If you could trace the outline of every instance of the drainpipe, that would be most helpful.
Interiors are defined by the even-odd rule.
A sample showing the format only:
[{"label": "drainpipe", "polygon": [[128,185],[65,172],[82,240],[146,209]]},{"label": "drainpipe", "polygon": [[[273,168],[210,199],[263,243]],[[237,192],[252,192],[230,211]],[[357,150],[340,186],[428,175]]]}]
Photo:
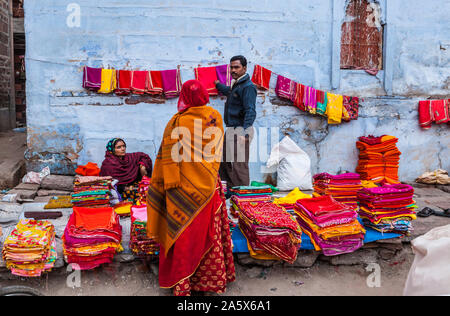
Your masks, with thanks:
[{"label": "drainpipe", "polygon": [[15,69],[14,64],[15,66],[14,51],[14,24],[13,9],[13,5],[12,0],[9,0],[9,28],[10,50],[10,58],[11,62],[10,65],[11,69],[10,74],[11,72],[10,87],[10,100],[9,104],[10,120],[10,128],[12,129],[16,128],[16,105],[15,100],[16,96],[15,89]]}]

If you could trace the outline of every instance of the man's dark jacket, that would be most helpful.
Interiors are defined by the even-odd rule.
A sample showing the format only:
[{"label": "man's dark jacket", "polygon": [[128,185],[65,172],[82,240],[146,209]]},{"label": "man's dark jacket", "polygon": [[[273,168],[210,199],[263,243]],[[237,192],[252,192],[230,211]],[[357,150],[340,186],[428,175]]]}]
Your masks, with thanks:
[{"label": "man's dark jacket", "polygon": [[227,127],[242,127],[246,129],[252,126],[256,118],[256,105],[257,89],[250,79],[250,76],[247,74],[238,81],[238,82],[234,84],[233,88],[227,86],[219,83],[215,86],[221,93],[227,97],[224,113],[224,121]]}]

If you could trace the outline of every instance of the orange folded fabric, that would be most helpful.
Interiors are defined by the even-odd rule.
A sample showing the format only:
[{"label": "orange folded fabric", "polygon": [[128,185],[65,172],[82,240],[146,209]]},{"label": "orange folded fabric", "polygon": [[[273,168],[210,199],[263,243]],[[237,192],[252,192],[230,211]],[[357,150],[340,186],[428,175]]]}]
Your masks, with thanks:
[{"label": "orange folded fabric", "polygon": [[200,68],[195,68],[195,78],[203,84],[208,92],[209,95],[216,96],[218,95],[218,90],[217,90],[215,85],[215,81],[218,80],[216,69],[216,67],[198,67]]},{"label": "orange folded fabric", "polygon": [[75,226],[78,228],[82,228],[86,230],[100,230],[104,229],[108,230],[112,230],[116,223],[116,219],[113,207],[98,208],[74,207],[73,212],[75,216]]},{"label": "orange folded fabric", "polygon": [[78,166],[76,170],[75,169],[76,174],[84,176],[99,176],[100,172],[100,169],[96,163],[88,162],[87,164],[83,166],[83,165]]}]

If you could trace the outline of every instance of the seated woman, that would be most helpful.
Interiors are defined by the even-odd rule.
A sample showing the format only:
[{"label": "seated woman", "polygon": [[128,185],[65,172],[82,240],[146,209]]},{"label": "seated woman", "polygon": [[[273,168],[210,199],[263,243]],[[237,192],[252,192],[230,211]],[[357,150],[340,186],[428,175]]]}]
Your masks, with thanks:
[{"label": "seated woman", "polygon": [[100,176],[110,176],[114,179],[118,180],[117,186],[117,190],[122,196],[124,200],[129,200],[135,202],[137,195],[137,186],[142,177],[147,176],[151,177],[152,171],[152,159],[146,154],[141,152],[131,153],[126,153],[126,145],[125,141],[119,138],[114,138],[108,142],[104,161],[103,161],[100,172]]}]

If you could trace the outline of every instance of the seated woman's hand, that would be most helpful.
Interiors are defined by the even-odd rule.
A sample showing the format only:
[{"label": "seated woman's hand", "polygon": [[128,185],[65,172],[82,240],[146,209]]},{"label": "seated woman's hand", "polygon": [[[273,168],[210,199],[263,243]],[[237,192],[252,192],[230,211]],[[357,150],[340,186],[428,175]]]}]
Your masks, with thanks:
[{"label": "seated woman's hand", "polygon": [[145,166],[144,165],[140,165],[140,172],[142,176],[147,176],[148,174],[148,173]]}]

